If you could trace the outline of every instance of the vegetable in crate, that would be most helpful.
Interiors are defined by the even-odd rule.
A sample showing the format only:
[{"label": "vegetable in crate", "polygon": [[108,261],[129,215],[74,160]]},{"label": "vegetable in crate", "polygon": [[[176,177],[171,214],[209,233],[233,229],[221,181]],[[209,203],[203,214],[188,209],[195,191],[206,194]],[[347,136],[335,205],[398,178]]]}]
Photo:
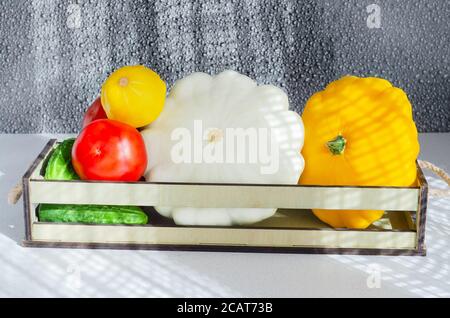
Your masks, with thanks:
[{"label": "vegetable in crate", "polygon": [[41,204],[39,207],[39,218],[40,222],[67,222],[74,223],[97,224],[147,224],[148,218],[146,214],[138,207],[124,206],[112,206],[90,205],[72,205],[50,204]]},{"label": "vegetable in crate", "polygon": [[71,138],[64,141],[57,146],[53,151],[48,161],[45,171],[44,178],[47,180],[75,180],[79,178],[72,166],[71,161],[71,153],[74,142],[75,142],[75,138]]},{"label": "vegetable in crate", "polygon": [[145,126],[154,121],[159,115],[163,108],[166,95],[166,84],[155,71],[141,65],[135,66],[126,66],[119,69],[112,74],[110,76],[103,85],[101,92],[101,102],[106,113],[109,119],[120,121],[136,128]]},{"label": "vegetable in crate", "polygon": [[147,165],[147,157],[145,145],[141,135],[135,128],[120,122],[106,119],[101,119],[93,122],[84,128],[76,140],[72,152],[72,163],[75,170],[80,177],[84,180],[134,181],[139,180],[144,173]]},{"label": "vegetable in crate", "polygon": [[92,122],[99,119],[105,119],[108,117],[107,116],[105,112],[101,103],[101,99],[97,98],[88,109],[85,114],[83,120],[82,128],[83,126],[83,128]]},{"label": "vegetable in crate", "polygon": [[[418,134],[412,115],[412,108],[407,96],[401,89],[392,86],[390,82],[377,78],[362,78],[347,76],[328,85],[325,90],[314,94],[307,102],[302,117],[305,127],[305,143],[302,153],[307,163],[299,183],[305,185],[318,185],[331,186],[335,185],[354,186],[411,186],[415,184],[417,175],[416,162],[419,152]],[[323,221],[336,228],[347,228],[364,229],[383,216],[384,211],[371,210],[351,211],[314,210],[314,214]]]},{"label": "vegetable in crate", "polygon": [[[289,109],[288,96],[280,89],[270,85],[258,86],[256,82],[245,76],[232,71],[226,71],[215,76],[211,76],[203,73],[195,73],[176,82],[167,99],[164,110],[158,119],[141,132],[146,144],[149,160],[145,177],[147,181],[168,182],[288,184],[296,184],[304,166],[303,158],[300,153],[303,143],[303,125],[300,116]],[[256,208],[250,209],[226,208],[155,207],[157,211],[163,215],[174,219],[178,225],[216,225],[251,224],[272,216],[276,210],[271,208]],[[264,159],[261,153],[269,155]]]}]

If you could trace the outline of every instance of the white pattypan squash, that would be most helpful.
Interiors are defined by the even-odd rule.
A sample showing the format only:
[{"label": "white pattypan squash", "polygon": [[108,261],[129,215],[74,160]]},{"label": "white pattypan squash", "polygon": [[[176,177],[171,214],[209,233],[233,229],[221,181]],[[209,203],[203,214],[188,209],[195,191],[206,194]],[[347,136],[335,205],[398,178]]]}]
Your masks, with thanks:
[{"label": "white pattypan squash", "polygon": [[[304,138],[304,130],[301,118],[297,113],[290,111],[288,97],[281,89],[270,85],[259,86],[250,78],[233,71],[225,71],[215,76],[211,76],[204,73],[194,73],[176,82],[167,99],[164,109],[159,118],[141,132],[147,147],[148,163],[145,179],[151,182],[235,183],[250,184],[297,184],[304,167],[304,162],[301,154]],[[237,208],[187,208],[155,207],[160,214],[173,219],[178,225],[209,225],[224,226],[256,223],[273,215],[277,209],[257,208],[253,209]]]}]

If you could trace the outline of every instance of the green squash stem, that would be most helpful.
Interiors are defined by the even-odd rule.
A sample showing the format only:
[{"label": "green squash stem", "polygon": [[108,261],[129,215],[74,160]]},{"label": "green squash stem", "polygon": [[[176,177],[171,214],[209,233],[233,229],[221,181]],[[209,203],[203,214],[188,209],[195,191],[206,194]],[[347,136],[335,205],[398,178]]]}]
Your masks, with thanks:
[{"label": "green squash stem", "polygon": [[342,135],[338,135],[335,139],[332,140],[327,142],[327,144],[326,144],[328,148],[333,155],[342,155],[344,152],[346,145],[347,141],[346,140]]}]

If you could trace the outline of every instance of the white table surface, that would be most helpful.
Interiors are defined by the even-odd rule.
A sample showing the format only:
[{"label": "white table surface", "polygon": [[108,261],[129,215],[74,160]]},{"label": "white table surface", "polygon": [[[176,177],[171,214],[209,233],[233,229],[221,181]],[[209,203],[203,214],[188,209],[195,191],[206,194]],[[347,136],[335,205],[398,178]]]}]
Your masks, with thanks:
[{"label": "white table surface", "polygon": [[[345,296],[382,297],[432,297],[441,296],[450,297],[450,199],[430,199],[426,235],[428,253],[427,257],[405,257],[261,254],[186,252],[53,249],[40,249],[24,248],[19,245],[24,235],[22,201],[15,206],[8,205],[6,197],[9,190],[19,179],[52,135],[0,135],[0,296],[29,297],[139,297],[162,296],[197,297],[336,297]],[[444,134],[424,134],[420,136],[422,148],[421,159],[431,161],[450,171],[450,133]],[[429,185],[444,188],[444,183],[428,174]]]}]

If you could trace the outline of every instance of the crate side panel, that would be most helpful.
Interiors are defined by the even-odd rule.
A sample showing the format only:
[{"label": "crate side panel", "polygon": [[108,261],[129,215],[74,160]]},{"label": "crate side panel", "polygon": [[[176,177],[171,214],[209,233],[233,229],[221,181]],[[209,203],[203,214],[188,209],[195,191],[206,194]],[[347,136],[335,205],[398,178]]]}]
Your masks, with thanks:
[{"label": "crate side panel", "polygon": [[23,196],[24,219],[25,231],[25,239],[27,240],[31,240],[32,238],[32,217],[31,215],[33,211],[32,210],[29,195],[29,179],[25,178],[24,178],[22,182]]},{"label": "crate side panel", "polygon": [[150,183],[121,183],[31,180],[30,187],[32,203],[79,204],[99,204],[122,205],[218,208],[278,208],[301,209],[370,209],[396,211],[416,211],[418,202],[419,189],[413,188],[377,188],[355,187],[318,187],[255,185],[166,184]]},{"label": "crate side panel", "polygon": [[184,227],[150,227],[128,226],[100,226],[36,223],[33,226],[33,236],[35,241],[58,242],[103,243],[143,244],[196,245],[246,246],[290,247],[294,246],[338,248],[356,248],[405,249],[414,248],[416,244],[416,237],[415,232],[353,231],[299,230],[261,229],[194,228]]},{"label": "crate side panel", "polygon": [[32,224],[35,220],[32,208],[30,193],[30,179],[32,176],[36,176],[37,172],[39,172],[42,165],[45,159],[51,151],[56,143],[56,139],[52,139],[47,142],[43,149],[29,167],[23,176],[22,179],[23,202],[24,212],[25,237],[28,241],[32,239]]},{"label": "crate side panel", "polygon": [[426,247],[425,246],[425,235],[426,217],[428,201],[428,184],[425,177],[423,172],[419,165],[417,165],[418,173],[418,181],[420,186],[419,201],[416,220],[417,228],[417,246],[420,251],[425,251]]}]

